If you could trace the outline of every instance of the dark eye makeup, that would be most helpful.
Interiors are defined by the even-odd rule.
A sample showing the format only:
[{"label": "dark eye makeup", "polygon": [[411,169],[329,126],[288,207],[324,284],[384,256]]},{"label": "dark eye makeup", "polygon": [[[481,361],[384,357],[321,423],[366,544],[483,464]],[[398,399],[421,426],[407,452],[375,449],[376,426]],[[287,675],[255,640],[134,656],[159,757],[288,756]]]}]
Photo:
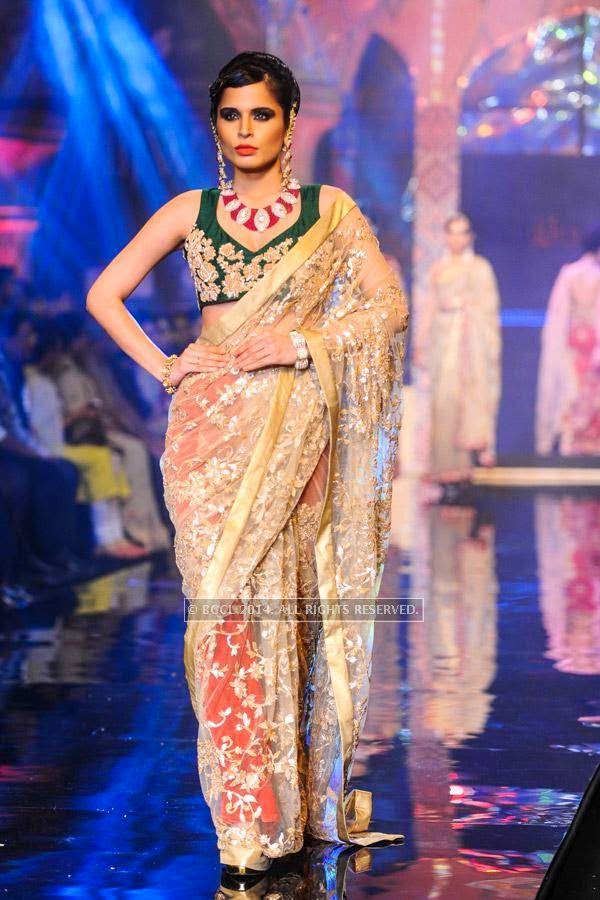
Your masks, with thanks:
[{"label": "dark eye makeup", "polygon": [[[238,113],[237,108],[228,107],[223,107],[219,113],[221,117],[230,122]],[[275,115],[275,111],[269,108],[257,108],[251,111],[255,114],[254,115],[262,117],[265,120],[271,118]]]}]

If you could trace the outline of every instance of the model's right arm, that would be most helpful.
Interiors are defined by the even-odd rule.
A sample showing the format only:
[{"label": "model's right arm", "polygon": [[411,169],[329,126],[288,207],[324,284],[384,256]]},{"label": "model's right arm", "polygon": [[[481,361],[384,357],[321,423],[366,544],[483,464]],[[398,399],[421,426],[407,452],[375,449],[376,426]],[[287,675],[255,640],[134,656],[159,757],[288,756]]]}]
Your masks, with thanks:
[{"label": "model's right arm", "polygon": [[[155,265],[180,246],[192,227],[199,205],[200,190],[190,190],[177,195],[157,210],[130,241],[113,259],[101,273],[88,291],[85,307],[125,353],[159,380],[167,355],[149,338],[125,305],[126,300]],[[218,347],[191,344],[181,355],[171,370],[171,382],[176,385],[187,372],[212,368],[221,363],[225,352]]]}]

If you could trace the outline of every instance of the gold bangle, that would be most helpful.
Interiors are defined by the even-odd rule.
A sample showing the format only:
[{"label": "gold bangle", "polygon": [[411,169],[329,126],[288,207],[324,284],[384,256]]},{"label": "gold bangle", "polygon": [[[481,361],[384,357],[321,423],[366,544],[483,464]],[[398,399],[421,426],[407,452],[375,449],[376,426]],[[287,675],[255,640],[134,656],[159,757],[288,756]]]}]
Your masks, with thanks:
[{"label": "gold bangle", "polygon": [[170,372],[174,363],[178,358],[178,354],[173,354],[167,358],[161,370],[162,384],[168,394],[174,394],[177,389],[170,381]]}]

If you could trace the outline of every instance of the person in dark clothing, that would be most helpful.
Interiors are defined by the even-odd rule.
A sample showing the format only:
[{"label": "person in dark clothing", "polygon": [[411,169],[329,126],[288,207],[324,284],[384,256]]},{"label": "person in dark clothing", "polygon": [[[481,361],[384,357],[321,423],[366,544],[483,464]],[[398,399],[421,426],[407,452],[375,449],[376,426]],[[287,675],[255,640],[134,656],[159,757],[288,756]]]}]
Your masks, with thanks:
[{"label": "person in dark clothing", "polygon": [[4,566],[10,577],[25,570],[49,581],[56,578],[59,570],[75,571],[84,565],[77,555],[80,545],[76,498],[79,474],[75,465],[67,460],[50,456],[38,445],[28,429],[27,416],[22,397],[23,372],[22,366],[35,346],[35,332],[28,314],[17,312],[3,319],[3,353],[0,349],[0,503],[9,516],[16,543],[16,550],[10,562]]}]

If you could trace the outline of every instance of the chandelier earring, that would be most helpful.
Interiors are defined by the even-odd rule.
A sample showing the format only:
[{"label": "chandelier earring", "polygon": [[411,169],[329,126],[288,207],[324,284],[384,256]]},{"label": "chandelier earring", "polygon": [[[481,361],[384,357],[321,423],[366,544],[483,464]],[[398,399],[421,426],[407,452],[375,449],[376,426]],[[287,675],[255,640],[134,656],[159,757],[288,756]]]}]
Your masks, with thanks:
[{"label": "chandelier earring", "polygon": [[217,148],[218,174],[218,187],[221,192],[232,188],[232,182],[227,177],[225,162],[217,132],[214,124],[211,119],[211,125]]},{"label": "chandelier earring", "polygon": [[283,142],[281,163],[282,175],[282,190],[287,190],[288,186],[292,180],[295,181],[292,177],[291,165],[292,157],[292,139],[296,116],[296,108],[292,107],[290,114],[290,119],[288,128]]}]

